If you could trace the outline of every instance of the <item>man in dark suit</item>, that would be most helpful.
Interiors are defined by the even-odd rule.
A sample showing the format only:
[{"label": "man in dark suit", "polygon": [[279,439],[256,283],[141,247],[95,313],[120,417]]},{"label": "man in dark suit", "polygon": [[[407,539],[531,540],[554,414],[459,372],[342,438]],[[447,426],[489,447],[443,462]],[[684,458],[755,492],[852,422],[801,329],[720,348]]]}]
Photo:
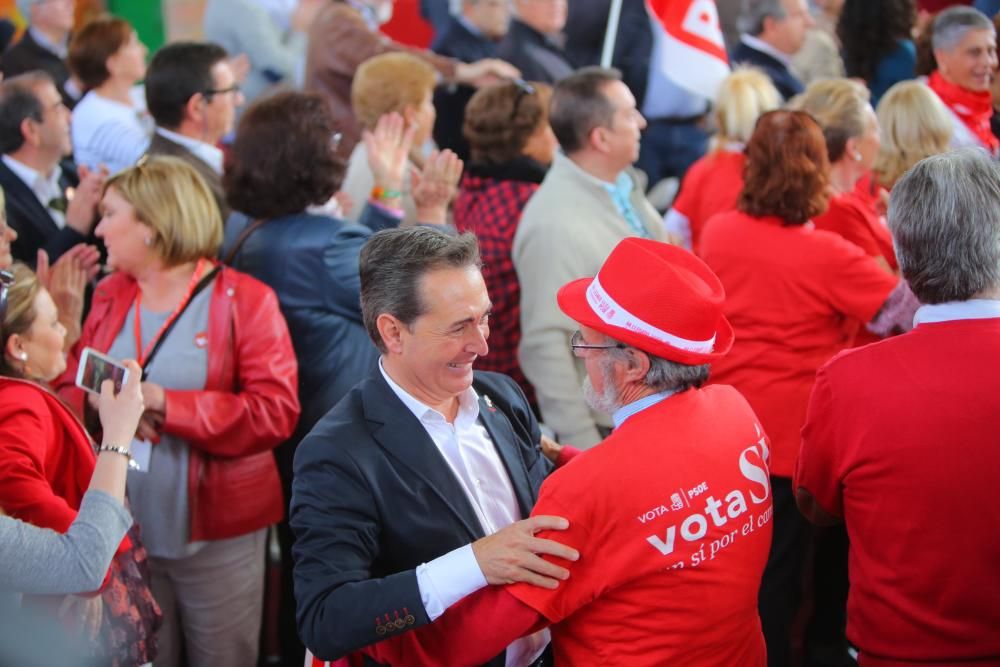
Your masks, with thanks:
[{"label": "man in dark suit", "polygon": [[41,70],[50,74],[66,106],[72,109],[82,93],[71,81],[69,70],[65,62],[70,32],[74,21],[74,0],[18,0],[17,5],[22,15],[29,23],[20,40],[4,53],[0,65],[5,79],[36,70]]},{"label": "man in dark suit", "polygon": [[147,68],[145,87],[148,110],[156,122],[156,129],[147,152],[151,154],[168,155],[185,160],[205,179],[218,204],[224,221],[229,213],[222,186],[223,154],[216,144],[232,131],[237,107],[244,101],[225,50],[216,44],[201,42],[174,42],[158,50]]},{"label": "man in dark suit", "polygon": [[[538,449],[539,429],[522,391],[507,376],[471,370],[477,357],[487,352],[489,300],[483,280],[475,238],[468,234],[455,238],[435,229],[418,227],[378,232],[368,241],[360,257],[361,299],[364,323],[381,354],[379,368],[341,400],[301,443],[295,457],[290,522],[295,534],[295,586],[299,632],[308,648],[320,659],[335,659],[374,642],[430,622],[464,596],[490,583],[525,581],[553,589],[566,571],[539,558],[540,553],[576,560],[577,552],[557,543],[532,537],[545,525],[565,529],[568,523],[558,517],[527,517],[551,465]],[[548,638],[538,633],[519,639],[487,664],[538,665]]]},{"label": "man in dark suit", "polygon": [[802,92],[804,88],[803,84],[790,70],[791,58],[801,49],[808,31],[815,24],[805,0],[749,0],[746,4],[746,13],[744,17],[748,29],[742,35],[739,43],[731,54],[730,59],[733,65],[743,64],[752,65],[761,69],[769,76],[781,95],[786,100]]},{"label": "man in dark suit", "polygon": [[4,81],[0,87],[0,182],[6,196],[5,207],[8,223],[17,233],[19,238],[11,245],[14,259],[34,265],[39,249],[44,249],[53,262],[75,245],[86,242],[92,231],[105,176],[102,172],[75,171],[70,161],[63,158],[71,152],[69,121],[71,113],[64,105],[51,77],[46,72],[36,71]]},{"label": "man in dark suit", "polygon": [[553,84],[572,73],[574,68],[561,44],[563,30],[567,20],[568,7],[567,0],[514,0],[514,17],[507,32],[498,49],[498,56],[512,64],[519,69],[524,80]]},{"label": "man in dark suit", "polygon": [[[495,58],[497,54],[497,45],[506,33],[509,23],[509,5],[507,0],[463,0],[461,15],[452,15],[442,31],[437,34],[431,46],[433,52],[468,63],[488,58]],[[468,161],[470,153],[469,145],[463,134],[463,128],[465,108],[476,89],[472,85],[456,82],[450,82],[437,86],[433,98],[436,114],[433,137],[439,148],[453,150],[463,161]]]}]

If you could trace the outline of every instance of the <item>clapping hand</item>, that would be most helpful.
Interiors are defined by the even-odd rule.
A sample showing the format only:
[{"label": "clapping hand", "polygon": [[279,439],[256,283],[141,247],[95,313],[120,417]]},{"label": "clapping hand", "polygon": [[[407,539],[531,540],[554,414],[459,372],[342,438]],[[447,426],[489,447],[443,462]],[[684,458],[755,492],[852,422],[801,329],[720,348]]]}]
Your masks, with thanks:
[{"label": "clapping hand", "polygon": [[456,194],[464,163],[453,151],[447,150],[435,151],[427,159],[422,170],[413,170],[411,174],[412,194],[417,210],[417,220],[422,223],[445,225],[448,206]]},{"label": "clapping hand", "polygon": [[66,329],[65,349],[69,349],[79,337],[84,303],[84,293],[88,282],[96,276],[99,271],[99,252],[96,247],[84,244],[78,244],[60,256],[58,260],[50,266],[49,257],[44,249],[39,249],[36,261],[36,274],[39,282],[50,294],[57,307],[60,321]]},{"label": "clapping hand", "polygon": [[380,117],[373,131],[364,130],[362,137],[367,153],[368,163],[374,178],[375,185],[385,190],[401,192],[416,128],[414,123],[408,127],[400,114],[393,112]]}]

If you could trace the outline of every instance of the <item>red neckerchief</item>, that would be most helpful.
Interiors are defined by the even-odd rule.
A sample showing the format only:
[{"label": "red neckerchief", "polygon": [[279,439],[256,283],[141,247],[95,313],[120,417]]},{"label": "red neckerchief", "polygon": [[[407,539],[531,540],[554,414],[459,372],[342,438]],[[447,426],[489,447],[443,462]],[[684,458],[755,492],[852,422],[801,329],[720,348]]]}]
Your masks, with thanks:
[{"label": "red neckerchief", "polygon": [[1000,147],[1000,141],[992,132],[990,121],[993,113],[992,98],[989,91],[976,92],[965,89],[944,79],[937,70],[928,77],[928,86],[934,91],[950,110],[954,112],[974,135],[995,155]]}]

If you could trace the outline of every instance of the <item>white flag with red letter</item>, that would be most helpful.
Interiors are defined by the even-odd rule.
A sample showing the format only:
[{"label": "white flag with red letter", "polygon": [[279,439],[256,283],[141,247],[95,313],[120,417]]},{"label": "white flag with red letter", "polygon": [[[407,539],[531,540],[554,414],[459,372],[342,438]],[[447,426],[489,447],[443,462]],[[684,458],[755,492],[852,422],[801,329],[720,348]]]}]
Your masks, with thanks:
[{"label": "white flag with red letter", "polygon": [[720,84],[730,71],[716,6],[714,0],[648,0],[648,9],[653,19],[653,29],[662,28],[664,40],[661,61],[651,65],[660,67],[665,75],[682,87],[709,99],[715,100]]}]

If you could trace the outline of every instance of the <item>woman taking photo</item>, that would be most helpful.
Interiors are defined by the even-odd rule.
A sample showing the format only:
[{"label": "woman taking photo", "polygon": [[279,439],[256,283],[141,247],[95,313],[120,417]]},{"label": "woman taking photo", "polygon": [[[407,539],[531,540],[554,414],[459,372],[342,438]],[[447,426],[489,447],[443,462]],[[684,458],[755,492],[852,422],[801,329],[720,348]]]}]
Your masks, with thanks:
[{"label": "woman taking photo", "polygon": [[146,408],[137,437],[156,443],[139,455],[141,470],[129,472],[128,487],[133,512],[142,529],[150,557],[154,593],[164,612],[160,665],[182,664],[182,645],[189,665],[251,665],[256,663],[261,615],[266,527],[283,517],[281,490],[272,449],[291,434],[300,410],[296,395],[297,367],[288,332],[272,290],[251,277],[218,265],[214,260],[222,240],[222,223],[210,189],[192,167],[177,158],[155,157],[114,175],[106,184],[97,234],[105,243],[114,273],[98,285],[80,340],[72,351],[68,368],[57,384],[63,396],[77,409],[83,409],[83,393],[72,384],[81,349],[87,345],[116,358],[136,358],[144,370],[143,395]]},{"label": "woman taking photo", "polygon": [[[3,350],[0,363],[0,505],[4,513],[31,524],[63,533],[71,529],[86,498],[90,505],[108,504],[114,499],[86,493],[89,486],[111,492],[119,503],[122,496],[121,484],[141,401],[134,383],[125,388],[122,402],[132,400],[127,415],[112,415],[107,394],[102,400],[101,415],[106,434],[95,458],[95,446],[76,417],[45,387],[67,367],[63,349],[65,330],[60,323],[54,302],[29,269],[16,264],[12,272],[0,272],[0,303]],[[138,665],[151,661],[156,654],[154,633],[160,622],[159,611],[150,593],[145,552],[136,540],[137,534],[121,539],[131,520],[120,506],[104,509],[114,544],[101,547],[115,552],[110,571],[103,556],[86,563],[63,561],[61,567],[70,571],[56,572],[59,562],[41,563],[25,543],[4,543],[3,560],[16,558],[20,562],[4,566],[7,590],[38,593],[85,592],[102,588],[102,595],[70,598],[61,604],[68,611],[70,623],[81,629],[94,656],[113,665]],[[28,574],[17,575],[17,568],[44,568],[44,574],[36,570],[32,582],[24,581]]]},{"label": "woman taking photo", "polygon": [[760,591],[760,612],[769,658],[776,664],[788,664],[791,625],[799,602],[802,565],[808,544],[809,526],[796,508],[791,481],[809,397],[817,368],[851,343],[844,326],[846,319],[866,323],[875,333],[884,334],[896,323],[911,320],[916,303],[906,312],[906,287],[899,280],[855,245],[832,233],[816,229],[810,220],[825,211],[829,197],[829,163],[822,129],[806,112],[780,110],[762,115],[747,147],[746,180],[735,211],[720,214],[709,221],[701,238],[700,255],[720,278],[726,292],[725,315],[735,328],[736,342],[728,356],[713,364],[711,382],[735,386],[749,401],[770,441],[770,467],[774,509],[773,543]]}]

